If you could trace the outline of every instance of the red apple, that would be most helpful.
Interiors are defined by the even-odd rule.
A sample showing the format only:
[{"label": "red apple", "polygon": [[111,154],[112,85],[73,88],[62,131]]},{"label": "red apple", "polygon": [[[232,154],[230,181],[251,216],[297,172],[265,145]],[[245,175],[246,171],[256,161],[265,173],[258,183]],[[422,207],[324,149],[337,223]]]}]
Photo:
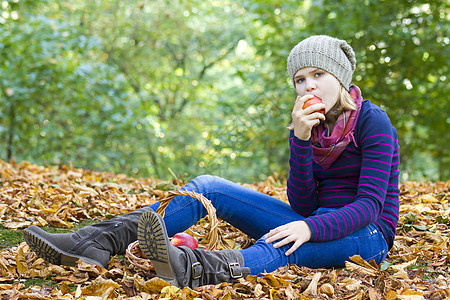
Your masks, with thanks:
[{"label": "red apple", "polygon": [[194,237],[187,233],[183,232],[182,233],[178,233],[173,236],[171,240],[171,243],[175,246],[186,246],[190,248],[190,249],[194,249],[198,248],[198,243]]},{"label": "red apple", "polygon": [[[307,100],[303,105],[302,109],[305,109],[310,106],[315,104],[322,103],[324,102],[319,98],[316,96],[314,96],[314,97]],[[317,112],[319,112],[323,114],[325,114],[325,109],[322,109]]]}]

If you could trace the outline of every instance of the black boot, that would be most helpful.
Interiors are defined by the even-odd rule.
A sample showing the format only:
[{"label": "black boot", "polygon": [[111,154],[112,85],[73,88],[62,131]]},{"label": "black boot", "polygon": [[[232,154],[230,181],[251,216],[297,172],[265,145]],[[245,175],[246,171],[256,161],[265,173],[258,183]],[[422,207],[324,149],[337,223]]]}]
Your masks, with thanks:
[{"label": "black boot", "polygon": [[115,218],[84,227],[73,233],[69,233],[55,234],[49,233],[34,225],[29,227],[22,232],[25,240],[32,250],[40,257],[50,263],[60,265],[75,266],[78,260],[90,264],[94,264],[107,268],[111,255],[120,254],[124,254],[129,244],[137,240],[137,229],[139,220],[142,213],[151,209],[146,207],[124,215],[115,216]]},{"label": "black boot", "polygon": [[152,211],[148,211],[143,214],[139,222],[138,231],[138,238],[141,249],[144,253],[151,261],[155,269],[157,276],[176,286],[181,287],[188,286],[192,288],[199,286],[210,284],[218,284],[224,282],[234,282],[236,278],[246,277],[250,272],[249,268],[244,267],[244,260],[242,254],[237,250],[210,251],[195,249],[190,249],[184,246],[178,247],[173,246],[169,240],[164,221],[160,215]]}]

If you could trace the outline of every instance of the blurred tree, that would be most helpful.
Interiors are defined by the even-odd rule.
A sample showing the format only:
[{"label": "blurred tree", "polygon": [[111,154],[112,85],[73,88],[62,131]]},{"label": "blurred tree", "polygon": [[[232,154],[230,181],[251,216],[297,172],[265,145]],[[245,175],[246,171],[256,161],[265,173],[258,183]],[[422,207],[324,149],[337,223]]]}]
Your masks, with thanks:
[{"label": "blurred tree", "polygon": [[168,173],[166,168],[171,167],[178,172],[190,172],[203,165],[209,158],[204,139],[201,135],[206,123],[211,124],[211,114],[208,109],[203,115],[198,114],[199,107],[215,108],[215,85],[209,74],[209,70],[225,61],[229,55],[234,53],[237,43],[243,36],[243,27],[240,20],[241,12],[225,8],[232,6],[231,2],[216,5],[202,1],[178,1],[172,2],[162,1],[80,1],[76,3],[59,2],[53,9],[55,17],[62,18],[59,14],[63,12],[65,21],[78,27],[86,35],[99,37],[103,46],[95,54],[99,60],[114,67],[121,72],[139,100],[139,110],[145,118],[154,120],[147,125],[155,127],[147,134],[149,127],[143,125],[140,144],[140,160],[151,161],[151,166],[142,175],[155,174],[159,176]]},{"label": "blurred tree", "polygon": [[[277,121],[272,127],[286,124],[289,109],[295,96],[283,77],[286,65],[285,60],[293,46],[306,37],[315,34],[326,34],[347,40],[355,50],[358,62],[353,82],[362,88],[363,96],[385,109],[398,130],[401,149],[401,168],[403,172],[403,180],[446,179],[450,178],[450,157],[447,153],[450,146],[449,123],[447,103],[449,98],[448,69],[449,53],[448,49],[449,41],[448,3],[444,1],[397,0],[391,1],[378,0],[326,1],[317,0],[300,3],[293,1],[248,1],[244,3],[255,17],[251,33],[252,38],[251,42],[256,51],[256,55],[264,60],[264,71],[255,76],[248,75],[248,84],[252,87],[264,86],[265,100],[273,112],[282,111],[280,115],[266,115]],[[278,150],[280,128],[271,133],[266,125],[265,132],[271,135],[265,141],[275,141]]]},{"label": "blurred tree", "polygon": [[450,147],[450,136],[447,131],[450,123],[448,104],[450,89],[448,81],[449,43],[449,7],[447,1],[433,0],[368,0],[364,1],[353,0],[332,2],[316,1],[310,11],[310,17],[305,19],[310,33],[325,33],[341,37],[351,43],[357,53],[358,64],[353,81],[363,89],[363,95],[385,109],[398,130],[401,153],[401,169],[405,171],[403,179],[408,179],[408,173],[415,179],[450,179],[450,157],[447,152]]},{"label": "blurred tree", "polygon": [[295,94],[286,71],[286,59],[291,48],[302,39],[312,34],[327,34],[348,40],[356,50],[358,63],[353,82],[360,85],[365,97],[385,108],[399,132],[403,169],[413,179],[449,179],[450,161],[446,152],[449,145],[447,106],[448,91],[448,5],[440,1],[401,0],[297,1],[254,0],[250,1],[152,1],[138,0],[60,1],[3,0],[0,21],[0,106],[0,125],[1,157],[25,159],[40,163],[66,163],[71,159],[77,167],[124,172],[138,176],[171,177],[167,168],[194,176],[203,173],[211,173],[242,181],[259,180],[274,172],[285,173],[288,168],[287,129]]},{"label": "blurred tree", "polygon": [[120,73],[116,72],[108,65],[87,60],[82,56],[99,45],[95,38],[85,36],[69,25],[47,17],[34,15],[29,12],[34,6],[35,2],[24,2],[19,8],[13,0],[11,5],[3,3],[3,7],[9,8],[8,13],[4,13],[0,28],[0,80],[1,84],[0,99],[2,121],[0,127],[2,146],[0,152],[5,159],[15,158],[47,163],[58,164],[72,160],[81,166],[99,168],[108,163],[111,167],[119,169],[126,161],[122,156],[121,160],[108,160],[122,155],[120,147],[114,147],[118,142],[110,139],[121,127],[120,137],[126,131],[132,132],[133,115],[128,113],[127,107],[133,107],[133,96],[127,92],[127,87]]}]

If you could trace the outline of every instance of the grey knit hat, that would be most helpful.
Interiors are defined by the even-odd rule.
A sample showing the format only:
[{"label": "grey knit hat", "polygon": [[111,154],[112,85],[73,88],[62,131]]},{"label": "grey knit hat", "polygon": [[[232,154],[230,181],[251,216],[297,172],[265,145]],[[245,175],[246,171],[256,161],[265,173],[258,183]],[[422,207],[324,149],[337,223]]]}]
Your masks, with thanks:
[{"label": "grey knit hat", "polygon": [[306,67],[315,67],[320,68],[330,73],[336,77],[344,87],[348,90],[351,82],[356,63],[355,54],[352,48],[346,41],[324,35],[318,35],[306,38],[295,46],[291,51],[287,61],[287,69],[295,88],[294,75],[300,69]]}]

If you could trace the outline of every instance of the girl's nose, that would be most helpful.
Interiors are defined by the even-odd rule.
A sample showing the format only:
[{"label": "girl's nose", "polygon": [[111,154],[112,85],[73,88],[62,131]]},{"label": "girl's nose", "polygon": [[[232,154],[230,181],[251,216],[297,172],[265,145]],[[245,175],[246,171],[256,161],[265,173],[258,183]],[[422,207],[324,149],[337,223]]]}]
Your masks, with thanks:
[{"label": "girl's nose", "polygon": [[306,80],[306,84],[305,86],[307,91],[311,91],[315,89],[316,88],[315,81],[312,79],[304,79]]}]

